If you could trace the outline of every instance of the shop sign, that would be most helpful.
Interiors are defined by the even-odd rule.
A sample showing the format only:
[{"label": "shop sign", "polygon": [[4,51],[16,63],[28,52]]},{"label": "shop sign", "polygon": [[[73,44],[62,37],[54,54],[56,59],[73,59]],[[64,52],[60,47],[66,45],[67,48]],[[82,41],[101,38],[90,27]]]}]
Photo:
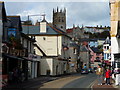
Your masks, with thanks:
[{"label": "shop sign", "polygon": [[16,32],[17,34],[16,28],[8,28],[8,40],[10,41],[14,41],[16,37]]}]

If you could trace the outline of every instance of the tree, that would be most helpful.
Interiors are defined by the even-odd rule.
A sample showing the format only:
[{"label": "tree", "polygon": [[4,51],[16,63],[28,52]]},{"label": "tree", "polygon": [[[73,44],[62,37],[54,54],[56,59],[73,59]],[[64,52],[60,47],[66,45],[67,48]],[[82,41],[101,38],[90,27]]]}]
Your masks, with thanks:
[{"label": "tree", "polygon": [[105,38],[110,37],[110,32],[109,31],[105,31],[101,33],[100,36],[100,37]]}]

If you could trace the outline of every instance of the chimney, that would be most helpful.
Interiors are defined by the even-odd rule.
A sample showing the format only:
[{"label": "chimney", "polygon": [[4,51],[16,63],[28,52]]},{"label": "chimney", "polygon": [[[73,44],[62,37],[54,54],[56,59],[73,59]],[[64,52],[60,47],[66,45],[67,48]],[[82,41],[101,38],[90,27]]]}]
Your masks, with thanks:
[{"label": "chimney", "polygon": [[40,22],[40,33],[46,33],[46,27],[47,23],[45,22]]},{"label": "chimney", "polygon": [[43,19],[40,23],[40,33],[46,33],[46,31],[47,21],[45,19],[45,13],[43,16]]}]

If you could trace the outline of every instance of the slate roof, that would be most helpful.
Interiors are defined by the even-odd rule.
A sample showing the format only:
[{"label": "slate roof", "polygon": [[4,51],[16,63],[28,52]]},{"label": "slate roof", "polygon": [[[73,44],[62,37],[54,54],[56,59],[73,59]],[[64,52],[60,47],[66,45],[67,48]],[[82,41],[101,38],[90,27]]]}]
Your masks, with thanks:
[{"label": "slate roof", "polygon": [[4,5],[4,4],[5,3],[0,1],[0,20],[6,20],[6,13]]},{"label": "slate roof", "polygon": [[90,39],[90,41],[94,41],[101,40],[105,40],[105,38],[98,38],[100,39],[95,38],[94,39]]},{"label": "slate roof", "polygon": [[69,33],[73,32],[73,29],[67,29],[66,32]]},{"label": "slate roof", "polygon": [[111,42],[109,38],[110,37],[107,37],[104,43],[105,44],[111,44]]},{"label": "slate roof", "polygon": [[23,32],[23,33],[28,34],[28,28],[29,30],[29,34],[35,35],[46,34],[50,35],[54,34],[52,35],[60,34],[58,32],[53,29],[49,26],[47,26],[46,30],[47,28],[46,33],[40,33],[40,26],[32,26],[34,25],[28,26],[24,25],[22,26]]},{"label": "slate roof", "polygon": [[22,31],[21,22],[20,16],[7,16],[7,19],[11,21],[8,23],[12,23],[8,25],[11,25],[8,27],[14,27],[18,29],[20,31]]},{"label": "slate roof", "polygon": [[51,35],[56,35],[61,34],[61,35],[66,33],[61,30],[57,28],[51,26],[47,24],[46,31],[46,33],[41,33],[40,30],[40,26],[34,25],[28,25],[30,26],[26,25],[22,25],[23,32],[22,30],[22,32],[26,34],[28,34],[28,28],[29,30],[29,34],[34,35],[44,35],[42,34]]},{"label": "slate roof", "polygon": [[99,49],[95,47],[91,47],[92,51],[95,53],[100,53]]},{"label": "slate roof", "polygon": [[91,40],[88,38],[82,38],[79,40],[83,42],[84,41],[90,42],[89,41]]},{"label": "slate roof", "polygon": [[80,51],[83,52],[88,52],[89,50],[85,47],[87,46],[82,46],[81,44],[80,49]]},{"label": "slate roof", "polygon": [[71,42],[69,46],[72,47],[78,47],[78,46],[75,42]]}]

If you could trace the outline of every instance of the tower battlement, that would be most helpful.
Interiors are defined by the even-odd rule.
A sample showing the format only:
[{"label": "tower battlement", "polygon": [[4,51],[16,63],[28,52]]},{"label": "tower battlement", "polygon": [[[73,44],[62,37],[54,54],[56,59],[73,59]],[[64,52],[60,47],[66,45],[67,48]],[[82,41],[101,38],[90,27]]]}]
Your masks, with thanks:
[{"label": "tower battlement", "polygon": [[63,11],[62,9],[59,10],[58,6],[57,9],[53,9],[53,26],[54,26],[66,32],[66,10],[65,7]]}]

